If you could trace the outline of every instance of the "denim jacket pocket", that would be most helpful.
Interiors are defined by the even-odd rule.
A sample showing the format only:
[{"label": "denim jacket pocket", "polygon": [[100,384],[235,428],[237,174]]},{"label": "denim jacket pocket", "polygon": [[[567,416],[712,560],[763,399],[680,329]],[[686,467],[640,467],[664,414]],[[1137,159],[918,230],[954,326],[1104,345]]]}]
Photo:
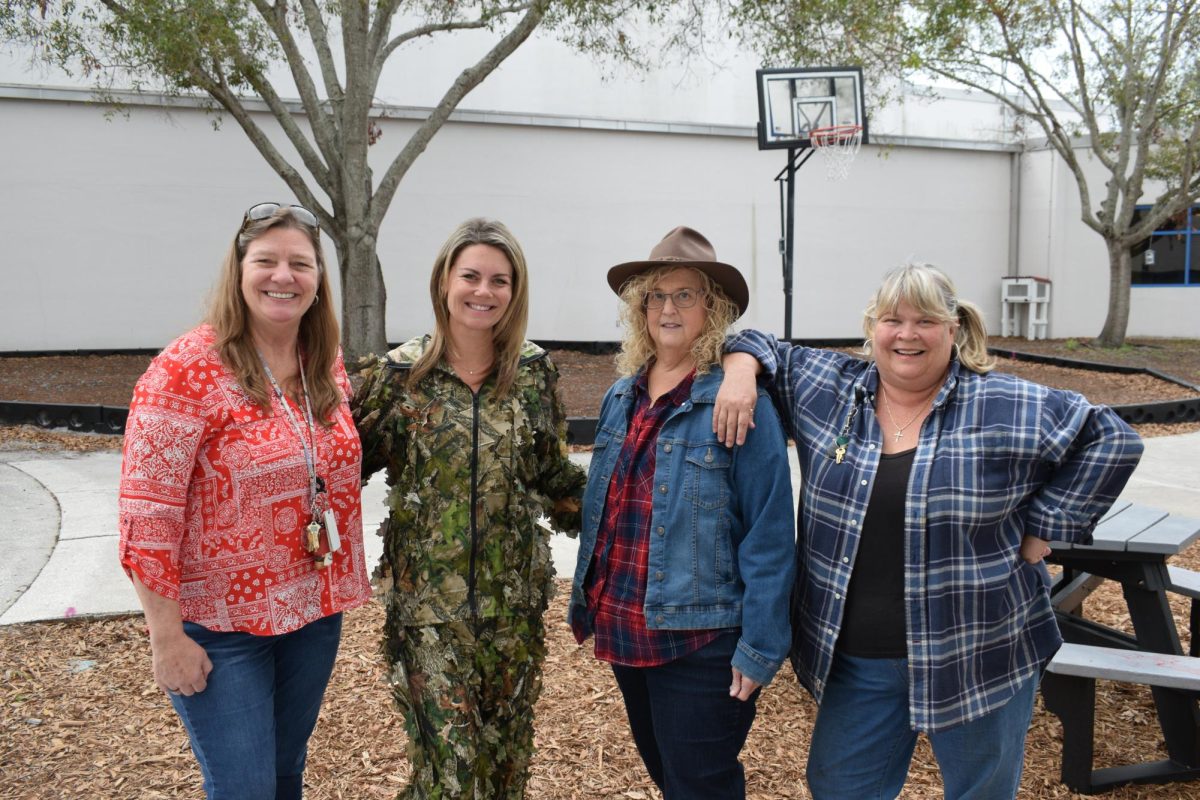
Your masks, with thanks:
[{"label": "denim jacket pocket", "polygon": [[605,456],[610,446],[610,441],[608,437],[602,436],[598,436],[593,444],[588,473],[588,478],[589,482],[596,480],[599,473],[604,466]]},{"label": "denim jacket pocket", "polygon": [[698,507],[708,509],[724,508],[729,505],[729,470],[731,463],[731,456],[729,450],[717,443],[688,447],[686,458],[686,482],[685,495]]}]

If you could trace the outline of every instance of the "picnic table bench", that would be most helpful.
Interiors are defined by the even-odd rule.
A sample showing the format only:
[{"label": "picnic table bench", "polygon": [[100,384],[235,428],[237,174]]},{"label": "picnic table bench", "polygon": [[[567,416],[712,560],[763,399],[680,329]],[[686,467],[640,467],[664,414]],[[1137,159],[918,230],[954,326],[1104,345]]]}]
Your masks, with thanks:
[{"label": "picnic table bench", "polygon": [[[1063,566],[1050,591],[1066,645],[1051,663],[1041,685],[1047,708],[1061,718],[1064,729],[1062,781],[1073,790],[1090,794],[1130,783],[1154,783],[1200,779],[1200,660],[1197,656],[1200,602],[1200,574],[1167,565],[1167,558],[1183,551],[1200,536],[1200,520],[1171,515],[1159,509],[1119,500],[1097,526],[1090,545],[1054,545],[1050,561]],[[1165,760],[1092,770],[1095,679],[1108,679],[1150,685],[1168,756]],[[1105,579],[1119,582],[1134,630],[1132,636],[1083,617],[1083,600]],[[1184,654],[1168,601],[1171,592],[1192,597],[1192,653]]]}]

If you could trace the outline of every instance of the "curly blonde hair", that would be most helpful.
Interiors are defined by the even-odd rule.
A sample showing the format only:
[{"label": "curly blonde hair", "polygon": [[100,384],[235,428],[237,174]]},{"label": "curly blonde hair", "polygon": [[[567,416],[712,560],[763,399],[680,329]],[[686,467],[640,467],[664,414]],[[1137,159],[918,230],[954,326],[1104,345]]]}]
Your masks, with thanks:
[{"label": "curly blonde hair", "polygon": [[901,302],[906,302],[920,313],[948,325],[957,323],[954,347],[962,367],[983,375],[996,367],[996,359],[987,351],[987,332],[982,313],[975,304],[958,298],[954,284],[948,276],[938,268],[926,263],[906,263],[892,270],[887,274],[864,311],[863,330],[866,337],[862,349],[864,355],[871,357],[874,330],[880,316],[896,310]]},{"label": "curly blonde hair", "polygon": [[625,326],[625,333],[616,361],[618,372],[625,376],[635,375],[650,362],[655,353],[655,345],[649,334],[645,303],[645,295],[666,275],[681,269],[691,270],[700,277],[707,312],[701,332],[692,345],[691,352],[698,374],[704,374],[720,363],[726,337],[732,325],[739,315],[739,308],[708,275],[697,269],[671,265],[651,269],[633,277],[623,285],[620,294],[622,300],[621,319]]}]

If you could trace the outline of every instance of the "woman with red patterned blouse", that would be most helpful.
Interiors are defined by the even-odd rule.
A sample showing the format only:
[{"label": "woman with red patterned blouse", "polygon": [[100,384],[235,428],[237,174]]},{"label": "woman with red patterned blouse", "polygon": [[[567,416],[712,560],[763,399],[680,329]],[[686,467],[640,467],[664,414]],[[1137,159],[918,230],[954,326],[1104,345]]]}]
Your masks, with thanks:
[{"label": "woman with red patterned blouse", "polygon": [[370,592],[363,550],[360,501],[361,448],[347,402],[350,389],[338,347],[339,337],[315,215],[302,207],[263,203],[249,209],[226,257],[205,324],[183,335],[156,357],[135,388],[126,430],[120,494],[120,559],[140,598],[149,627],[155,681],[167,694],[187,729],[209,799],[301,798],[307,747],[337,652],[343,611],[367,602]]}]

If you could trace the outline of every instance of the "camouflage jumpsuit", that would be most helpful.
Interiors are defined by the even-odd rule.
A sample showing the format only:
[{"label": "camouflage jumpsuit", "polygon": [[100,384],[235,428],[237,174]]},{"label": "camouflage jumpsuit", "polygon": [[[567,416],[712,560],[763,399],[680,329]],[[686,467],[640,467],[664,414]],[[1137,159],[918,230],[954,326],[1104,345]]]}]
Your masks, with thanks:
[{"label": "camouflage jumpsuit", "polygon": [[533,706],[541,690],[541,667],[545,653],[543,617],[552,589],[553,569],[547,531],[536,522],[542,514],[550,514],[559,530],[576,530],[585,475],[567,459],[564,412],[555,392],[557,373],[543,349],[526,342],[513,389],[499,399],[491,376],[475,394],[442,362],[411,392],[403,384],[428,340],[411,340],[366,368],[352,407],[362,440],[364,476],[387,467],[389,518],[383,525],[384,553],[378,576],[386,597],[387,617],[383,647],[397,704],[404,715],[413,775],[401,798],[491,800],[523,797],[533,745]]}]

